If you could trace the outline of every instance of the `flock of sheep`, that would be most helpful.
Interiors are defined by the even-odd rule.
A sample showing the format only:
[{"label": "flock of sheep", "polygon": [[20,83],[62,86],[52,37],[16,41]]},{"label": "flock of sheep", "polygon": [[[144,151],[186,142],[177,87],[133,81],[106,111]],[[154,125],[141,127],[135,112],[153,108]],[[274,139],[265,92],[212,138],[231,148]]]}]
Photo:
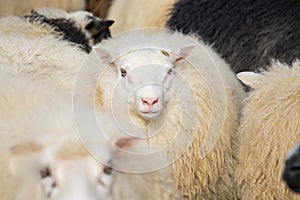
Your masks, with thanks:
[{"label": "flock of sheep", "polygon": [[[296,0],[289,1],[275,0],[221,0],[217,1],[197,0],[168,0],[160,1],[138,0],[78,0],[46,1],[28,0],[20,2],[0,0],[0,107],[0,172],[0,200],[122,200],[241,199],[279,199],[284,200],[299,199],[300,187],[300,147],[299,143],[300,119],[300,49],[299,16],[300,3]],[[91,12],[80,10],[87,8]],[[57,7],[65,10],[50,8]]]}]

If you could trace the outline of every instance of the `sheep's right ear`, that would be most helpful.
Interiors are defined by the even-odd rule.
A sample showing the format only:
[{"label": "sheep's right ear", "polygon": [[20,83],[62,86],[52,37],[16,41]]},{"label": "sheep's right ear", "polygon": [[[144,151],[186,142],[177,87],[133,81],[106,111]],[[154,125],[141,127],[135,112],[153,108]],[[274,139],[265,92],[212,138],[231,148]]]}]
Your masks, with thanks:
[{"label": "sheep's right ear", "polygon": [[43,150],[43,146],[40,144],[38,144],[34,142],[26,142],[22,143],[15,145],[10,148],[10,152],[14,155],[18,155],[31,153],[38,152]]},{"label": "sheep's right ear", "polygon": [[184,47],[180,49],[179,50],[176,54],[172,54],[172,56],[171,56],[173,60],[174,65],[175,65],[181,62],[189,56],[195,47],[197,45],[193,44],[191,45],[189,45]]},{"label": "sheep's right ear", "polygon": [[94,47],[92,51],[97,55],[103,64],[108,65],[113,63],[113,60],[111,55],[105,50],[100,48]]},{"label": "sheep's right ear", "polygon": [[241,72],[236,75],[238,79],[246,85],[252,87],[250,88],[256,89],[259,85],[260,87],[261,82],[264,77],[265,76],[258,73],[252,72]]}]

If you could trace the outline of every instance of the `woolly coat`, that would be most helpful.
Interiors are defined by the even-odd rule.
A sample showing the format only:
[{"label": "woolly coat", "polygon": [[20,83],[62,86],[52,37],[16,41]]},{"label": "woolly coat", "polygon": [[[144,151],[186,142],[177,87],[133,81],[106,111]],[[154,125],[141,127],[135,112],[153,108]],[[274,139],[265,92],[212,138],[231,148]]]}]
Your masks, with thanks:
[{"label": "woolly coat", "polygon": [[300,90],[300,67],[295,65],[291,68],[283,64],[277,63],[272,66],[269,71],[262,72],[262,77],[258,78],[244,108],[242,114],[241,124],[239,129],[239,133],[241,140],[238,156],[238,163],[236,171],[236,180],[241,192],[241,198],[246,200],[257,199],[274,199],[288,200],[300,198],[296,194],[289,190],[282,180],[282,174],[284,169],[285,157],[290,148],[300,140],[299,128],[300,120],[300,104],[299,100]]},{"label": "woolly coat", "polygon": [[[170,147],[168,159],[172,160],[180,154],[181,156],[168,168],[174,183],[182,198],[187,199],[233,199],[237,198],[233,177],[235,162],[235,155],[237,148],[236,134],[238,125],[239,114],[242,104],[242,100],[245,96],[242,87],[227,64],[208,46],[195,38],[194,43],[197,47],[188,58],[188,62],[182,63],[176,70],[177,75],[181,74],[188,83],[182,83],[178,77],[174,79],[175,83],[174,94],[182,98],[179,106],[175,98],[169,101],[165,106],[168,115],[161,115],[149,123],[133,112],[128,117],[127,100],[117,103],[119,120],[128,118],[141,127],[146,127],[147,133],[157,132],[162,120],[166,125],[153,137],[149,138],[150,144],[156,144]],[[101,43],[98,47],[104,49],[117,57],[137,49],[150,48],[161,49],[171,52],[175,52],[182,47],[192,44],[188,38],[178,33],[171,33],[164,31],[149,30],[151,33],[132,32]],[[111,67],[107,68],[92,53],[86,63],[87,66],[98,65],[98,69],[105,68],[99,79],[101,88],[102,102],[101,106],[105,107],[113,105],[111,100],[117,78],[115,70]],[[95,68],[91,68],[85,72],[96,76],[100,75]],[[179,137],[176,143],[170,143],[175,136]],[[192,94],[187,92],[189,87],[193,90]],[[191,141],[191,145],[185,150],[185,146]],[[181,117],[186,118],[183,123]],[[199,125],[195,128],[192,124]]]},{"label": "woolly coat", "polygon": [[0,6],[1,4],[0,11],[0,16],[17,15],[23,15],[29,12],[33,9],[40,9],[45,7],[52,8],[59,8],[70,12],[73,11],[81,10],[85,9],[85,1],[83,0],[50,0],[46,1],[38,0],[25,0],[21,2],[17,0],[12,0],[8,1],[4,0],[0,0]]},{"label": "woolly coat", "polygon": [[[89,127],[89,131],[78,137],[79,132],[73,118],[73,108],[71,103],[69,94],[60,88],[47,81],[18,76],[12,76],[4,72],[0,72],[0,131],[1,151],[0,164],[1,177],[0,182],[0,199],[3,200],[9,199],[14,200],[21,198],[25,200],[40,200],[42,191],[40,184],[39,170],[46,164],[51,166],[52,161],[47,160],[49,155],[42,152],[43,148],[57,148],[50,156],[66,159],[73,160],[84,158],[94,160],[96,156],[91,156],[90,145],[97,145],[97,149],[107,160],[107,152],[112,151],[107,140],[108,138],[103,138],[93,124],[89,122],[83,125]],[[114,200],[132,199],[136,200],[143,199],[156,200],[159,195],[159,199],[173,200],[177,198],[166,172],[155,172],[143,174],[132,174],[120,171],[116,172],[110,193]],[[111,116],[107,116],[103,110],[96,111],[98,117],[105,125],[105,130],[110,132],[109,139],[115,139],[119,137],[118,130],[111,121]],[[18,155],[13,154],[13,147],[26,143],[31,145],[22,147],[23,154]],[[35,154],[26,154],[33,148],[42,148]],[[93,112],[91,107],[83,103],[81,106],[89,112]],[[125,157],[120,162],[126,165],[131,160]],[[154,187],[148,188],[149,182],[156,185]],[[23,156],[29,160],[24,161]],[[156,161],[151,159],[150,163]],[[83,142],[83,138],[88,139]],[[137,148],[145,148],[141,146]]]},{"label": "woolly coat", "polygon": [[296,0],[286,1],[274,0],[256,0],[252,1],[246,0],[220,0],[216,1],[198,0],[180,0],[174,6],[169,20],[167,26],[182,32],[186,34],[191,33],[196,33],[201,36],[203,40],[213,45],[216,50],[230,65],[235,72],[246,71],[248,70],[253,71],[262,68],[267,68],[270,64],[271,58],[277,59],[290,65],[292,61],[300,57],[300,33],[298,30],[300,29],[299,16],[300,2]]}]

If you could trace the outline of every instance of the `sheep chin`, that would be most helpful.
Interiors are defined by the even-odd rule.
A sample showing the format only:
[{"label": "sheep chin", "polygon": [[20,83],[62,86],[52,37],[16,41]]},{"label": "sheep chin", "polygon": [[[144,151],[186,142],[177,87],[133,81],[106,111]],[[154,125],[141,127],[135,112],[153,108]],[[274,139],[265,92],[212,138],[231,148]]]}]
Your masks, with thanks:
[{"label": "sheep chin", "polygon": [[160,114],[160,112],[144,112],[138,111],[139,115],[144,119],[148,121],[151,121],[157,118]]}]

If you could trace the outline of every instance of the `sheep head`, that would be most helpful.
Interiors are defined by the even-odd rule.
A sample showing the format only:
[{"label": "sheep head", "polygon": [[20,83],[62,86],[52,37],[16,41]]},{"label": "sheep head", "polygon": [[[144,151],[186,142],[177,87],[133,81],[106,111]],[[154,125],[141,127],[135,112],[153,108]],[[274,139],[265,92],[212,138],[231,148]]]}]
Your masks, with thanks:
[{"label": "sheep head", "polygon": [[176,76],[176,66],[184,60],[190,53],[194,47],[194,45],[181,48],[178,52],[175,53],[160,49],[148,48],[140,49],[132,51],[120,56],[113,60],[113,56],[109,54],[105,49],[95,48],[93,50],[98,56],[103,64],[109,65],[115,69],[117,76],[116,96],[121,100],[126,100],[129,105],[129,108],[135,110],[143,118],[147,120],[155,119],[163,110],[164,106],[173,96],[172,92],[174,88],[174,79]]},{"label": "sheep head", "polygon": [[[80,141],[69,141],[50,145],[48,144],[41,144],[37,142],[25,142],[16,145],[11,148],[11,157],[10,170],[14,180],[18,182],[18,194],[15,194],[11,191],[7,193],[9,199],[54,200],[78,199],[83,200],[107,200],[112,199],[111,190],[114,178],[115,171],[112,167],[114,160],[121,155],[120,151],[114,151],[107,146],[103,146],[103,152],[107,157],[107,163],[111,166],[105,166],[93,158],[80,143]],[[126,149],[131,147],[135,143],[136,139],[132,138],[120,138],[115,141],[115,145],[120,149]],[[7,186],[12,190],[16,189],[15,187]],[[18,195],[13,197],[10,195]]]},{"label": "sheep head", "polygon": [[292,191],[297,192],[295,193],[300,193],[300,185],[299,181],[300,173],[300,167],[299,163],[300,157],[300,144],[298,144],[287,154],[285,164],[285,168],[283,174],[283,179]]}]

